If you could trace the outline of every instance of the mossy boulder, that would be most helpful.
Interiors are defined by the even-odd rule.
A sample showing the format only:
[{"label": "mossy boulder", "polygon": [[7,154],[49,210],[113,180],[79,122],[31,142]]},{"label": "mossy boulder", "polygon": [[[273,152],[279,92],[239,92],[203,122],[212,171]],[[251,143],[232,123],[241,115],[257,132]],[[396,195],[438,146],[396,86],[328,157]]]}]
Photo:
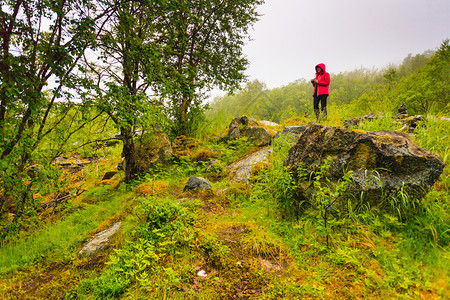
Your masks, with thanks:
[{"label": "mossy boulder", "polygon": [[352,171],[352,181],[347,192],[359,199],[362,195],[372,203],[377,202],[382,202],[386,196],[401,189],[408,194],[410,198],[419,199],[425,195],[442,173],[444,164],[437,155],[417,146],[406,133],[390,131],[367,132],[335,127],[328,127],[314,123],[309,123],[298,141],[290,150],[284,162],[284,166],[288,166],[295,174],[299,166],[303,166],[307,175],[313,175],[329,159],[329,167],[327,177],[332,181],[336,182],[343,177],[345,171]]},{"label": "mossy boulder", "polygon": [[242,116],[233,119],[230,123],[228,130],[228,134],[222,138],[222,140],[229,141],[235,140],[244,137],[248,137],[252,142],[255,146],[262,147],[266,146],[270,144],[272,139],[271,135],[269,131],[263,127],[259,126],[256,120],[250,119],[246,116]]},{"label": "mossy boulder", "polygon": [[164,132],[160,131],[154,131],[156,132],[146,133],[142,135],[136,140],[135,149],[135,160],[139,171],[144,171],[152,167],[157,164],[163,163],[172,156],[172,149],[171,144],[167,136]]}]

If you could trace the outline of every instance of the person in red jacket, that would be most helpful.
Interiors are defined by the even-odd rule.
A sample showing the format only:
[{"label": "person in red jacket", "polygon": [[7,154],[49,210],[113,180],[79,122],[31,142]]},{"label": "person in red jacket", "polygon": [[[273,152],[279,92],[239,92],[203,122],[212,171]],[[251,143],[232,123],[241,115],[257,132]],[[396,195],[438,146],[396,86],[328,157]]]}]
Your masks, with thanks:
[{"label": "person in red jacket", "polygon": [[316,116],[317,121],[319,121],[320,112],[319,109],[319,103],[320,103],[323,116],[326,118],[327,112],[326,108],[327,102],[327,98],[329,94],[330,74],[325,70],[325,64],[321,63],[315,66],[316,74],[315,79],[310,80],[314,87],[314,95],[313,93],[314,100],[313,104],[314,108],[314,112]]}]

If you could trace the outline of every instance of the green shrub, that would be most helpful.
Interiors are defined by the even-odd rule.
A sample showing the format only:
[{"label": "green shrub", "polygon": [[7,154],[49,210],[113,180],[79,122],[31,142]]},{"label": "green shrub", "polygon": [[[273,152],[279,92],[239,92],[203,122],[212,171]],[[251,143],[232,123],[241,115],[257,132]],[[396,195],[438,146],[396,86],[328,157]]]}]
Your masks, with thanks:
[{"label": "green shrub", "polygon": [[[108,267],[100,276],[83,281],[76,289],[76,293],[87,291],[97,299],[108,299],[121,296],[134,284],[138,284],[139,289],[150,290],[154,288],[156,283],[164,286],[163,282],[168,283],[168,276],[172,284],[177,285],[177,281],[182,280],[182,274],[174,271],[170,265],[165,265],[170,261],[181,257],[189,252],[191,244],[194,240],[193,223],[195,219],[192,213],[182,206],[175,204],[170,200],[164,200],[150,197],[136,199],[142,201],[135,209],[131,218],[137,223],[129,239],[122,248],[114,250],[107,263]],[[160,279],[154,279],[156,273]]]}]

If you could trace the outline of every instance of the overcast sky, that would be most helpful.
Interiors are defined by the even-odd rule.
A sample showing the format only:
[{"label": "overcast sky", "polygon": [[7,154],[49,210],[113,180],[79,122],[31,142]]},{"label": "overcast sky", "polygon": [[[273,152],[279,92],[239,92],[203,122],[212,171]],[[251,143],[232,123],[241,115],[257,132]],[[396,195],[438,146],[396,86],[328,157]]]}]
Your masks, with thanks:
[{"label": "overcast sky", "polygon": [[437,49],[443,40],[450,37],[450,0],[323,0],[319,1],[307,0],[267,0],[259,9],[261,17],[250,32],[252,39],[245,48],[245,52],[250,62],[250,66],[247,72],[251,79],[257,79],[266,83],[268,88],[280,87],[301,78],[309,79],[314,77],[314,66],[321,62],[325,63],[328,72],[336,74],[362,67],[369,68],[384,68],[391,63],[398,64],[410,53],[414,55],[430,49]]}]

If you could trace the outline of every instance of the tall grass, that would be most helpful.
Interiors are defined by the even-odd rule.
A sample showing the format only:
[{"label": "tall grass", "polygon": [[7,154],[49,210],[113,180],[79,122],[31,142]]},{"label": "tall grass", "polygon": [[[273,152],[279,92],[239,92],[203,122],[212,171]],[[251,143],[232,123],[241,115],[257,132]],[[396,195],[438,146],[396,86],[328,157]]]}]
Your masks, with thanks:
[{"label": "tall grass", "polygon": [[71,258],[77,253],[77,249],[81,246],[81,242],[87,238],[89,232],[94,229],[107,218],[117,213],[117,210],[124,198],[123,193],[118,193],[111,195],[108,187],[101,187],[96,189],[96,197],[102,197],[101,201],[97,200],[94,204],[84,204],[72,207],[73,212],[66,217],[59,221],[48,225],[41,229],[34,232],[31,236],[13,241],[0,248],[0,274],[9,273],[36,263],[44,259],[54,260]]},{"label": "tall grass", "polygon": [[[449,175],[445,172],[436,186],[419,204],[414,203],[413,212],[402,219],[390,210],[383,210],[367,206],[343,216],[329,217],[325,225],[323,202],[303,204],[297,193],[300,185],[282,164],[291,145],[280,138],[273,143],[274,151],[269,163],[256,170],[249,186],[229,184],[226,179],[214,185],[228,188],[224,194],[216,195],[212,192],[204,199],[175,201],[175,191],[181,189],[186,176],[201,174],[204,166],[188,157],[142,177],[145,182],[158,179],[168,181],[172,190],[166,198],[154,196],[136,200],[140,203],[127,219],[130,232],[122,246],[109,257],[107,267],[92,274],[71,290],[74,297],[90,299],[112,297],[162,298],[166,297],[204,299],[216,297],[229,298],[236,294],[234,288],[260,280],[258,285],[259,299],[329,298],[334,299],[361,298],[419,298],[425,295],[444,298],[445,288],[438,283],[448,278],[450,268],[447,251],[450,241],[448,206]],[[31,237],[6,244],[0,250],[0,274],[6,274],[46,259],[53,260],[73,258],[90,231],[107,218],[116,213],[123,199],[128,197],[125,190],[111,191],[106,187],[96,187],[89,193],[87,201],[94,204],[73,205],[66,217],[38,231]],[[241,140],[225,144],[215,143],[228,122],[224,118],[209,129],[205,129],[199,148],[217,152],[217,158],[227,164],[253,149],[247,141]],[[429,117],[416,131],[415,139],[418,145],[437,153],[446,160],[448,155],[448,121]],[[391,115],[384,118],[362,123],[359,128],[369,131],[396,130],[401,125],[393,124]],[[281,275],[267,272],[258,265],[258,258],[268,261],[280,268]],[[336,110],[324,124],[337,126],[339,114]],[[393,204],[408,205],[407,196],[400,194]],[[196,275],[201,268],[214,275],[202,280]]]},{"label": "tall grass", "polygon": [[450,119],[443,117],[439,117],[431,115],[428,115],[423,123],[422,122],[416,130],[415,135],[415,142],[420,146],[430,151],[439,155],[443,162],[447,164],[449,159],[450,151]]},{"label": "tall grass", "polygon": [[[448,277],[450,268],[447,251],[450,240],[448,205],[448,175],[445,171],[438,184],[438,188],[433,190],[419,203],[408,201],[408,196],[400,192],[391,200],[392,205],[400,205],[399,209],[406,213],[400,218],[396,213],[397,209],[389,207],[385,209],[366,206],[343,217],[330,219],[329,228],[325,230],[317,207],[314,203],[299,210],[299,200],[295,200],[296,184],[283,167],[283,160],[287,155],[288,145],[276,144],[270,167],[261,175],[253,186],[250,198],[240,205],[242,212],[251,216],[266,229],[282,238],[283,245],[289,245],[290,253],[296,257],[296,262],[304,269],[315,273],[319,279],[308,277],[300,290],[295,291],[306,297],[325,297],[327,273],[333,270],[345,268],[345,277],[354,281],[366,295],[373,295],[374,290],[388,298],[403,295],[407,297],[418,297],[422,291],[432,289],[435,296],[443,296],[445,288],[435,283]],[[435,152],[445,159],[448,155],[448,121],[428,118],[416,132],[416,141],[421,146]],[[359,128],[369,131],[394,130],[401,125],[393,124],[391,115],[384,118],[362,123]],[[300,214],[298,220],[291,217],[293,211]],[[357,283],[360,276],[366,277],[365,282]],[[274,292],[275,286],[269,286],[267,293]],[[327,248],[327,238],[331,239]],[[314,267],[309,266],[314,262]]]}]

